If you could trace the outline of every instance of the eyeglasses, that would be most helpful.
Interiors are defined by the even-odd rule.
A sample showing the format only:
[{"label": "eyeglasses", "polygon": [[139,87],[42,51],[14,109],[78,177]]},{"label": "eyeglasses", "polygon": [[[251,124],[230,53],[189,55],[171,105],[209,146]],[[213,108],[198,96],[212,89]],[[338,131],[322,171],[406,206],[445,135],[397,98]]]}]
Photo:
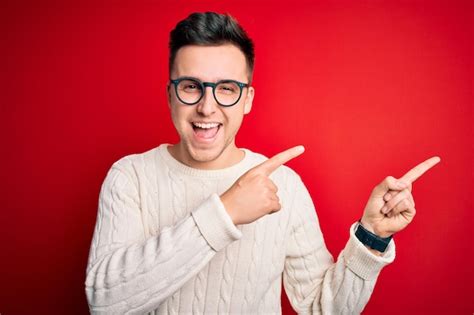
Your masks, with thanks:
[{"label": "eyeglasses", "polygon": [[174,85],[176,94],[179,100],[186,105],[195,105],[201,100],[205,93],[206,87],[212,87],[213,96],[218,104],[225,107],[229,107],[237,104],[241,97],[243,88],[248,87],[248,84],[233,80],[221,80],[215,83],[211,82],[202,82],[196,78],[188,77],[183,77],[169,81]]}]

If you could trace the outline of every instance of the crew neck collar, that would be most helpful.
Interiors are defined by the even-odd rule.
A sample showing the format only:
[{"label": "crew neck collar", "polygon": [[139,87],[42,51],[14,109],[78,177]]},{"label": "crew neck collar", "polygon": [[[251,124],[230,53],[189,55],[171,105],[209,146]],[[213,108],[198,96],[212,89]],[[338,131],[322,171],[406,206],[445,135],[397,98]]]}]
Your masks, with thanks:
[{"label": "crew neck collar", "polygon": [[158,152],[163,159],[170,168],[175,170],[186,175],[197,177],[208,178],[223,178],[238,175],[250,168],[252,166],[251,159],[251,151],[245,148],[240,148],[245,154],[243,159],[237,163],[231,166],[222,169],[208,170],[194,168],[186,165],[177,160],[169,153],[168,148],[171,145],[167,143],[165,144],[161,144],[158,148]]}]

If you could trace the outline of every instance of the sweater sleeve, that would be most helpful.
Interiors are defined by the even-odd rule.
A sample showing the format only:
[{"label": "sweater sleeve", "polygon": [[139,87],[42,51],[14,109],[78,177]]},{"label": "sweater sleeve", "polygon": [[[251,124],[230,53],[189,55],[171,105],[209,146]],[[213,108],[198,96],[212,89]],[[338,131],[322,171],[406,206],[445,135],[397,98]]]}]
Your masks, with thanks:
[{"label": "sweater sleeve", "polygon": [[395,257],[395,244],[392,240],[383,256],[375,256],[355,237],[354,230],[356,223],[351,226],[348,241],[335,262],[326,247],[312,200],[306,188],[298,177],[298,182],[295,186],[296,192],[293,203],[291,225],[287,246],[284,274],[284,284],[285,290],[294,309],[301,314],[357,314],[362,312],[372,293],[378,275],[383,267],[393,261]]},{"label": "sweater sleeve", "polygon": [[[241,237],[241,233],[233,224],[218,196],[214,193],[189,215],[174,225],[163,229],[158,235],[147,238],[144,235],[137,182],[133,175],[116,162],[107,174],[100,192],[97,219],[90,251],[86,274],[85,290],[91,314],[142,314],[155,309],[203,268],[219,250]],[[212,220],[203,220],[210,216]]]}]

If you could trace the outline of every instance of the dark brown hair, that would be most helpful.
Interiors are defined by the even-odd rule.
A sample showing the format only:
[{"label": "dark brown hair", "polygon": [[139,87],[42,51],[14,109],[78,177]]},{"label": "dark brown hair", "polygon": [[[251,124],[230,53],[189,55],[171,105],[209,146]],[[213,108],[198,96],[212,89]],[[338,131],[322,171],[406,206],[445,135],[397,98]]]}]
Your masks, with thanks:
[{"label": "dark brown hair", "polygon": [[170,34],[169,48],[170,52],[169,61],[169,71],[171,72],[177,52],[181,47],[188,45],[220,45],[228,43],[232,44],[239,48],[245,56],[248,68],[249,82],[252,77],[254,65],[254,44],[245,31],[231,15],[227,14],[220,14],[213,12],[206,12],[204,13],[193,13],[183,20],[179,22]]}]

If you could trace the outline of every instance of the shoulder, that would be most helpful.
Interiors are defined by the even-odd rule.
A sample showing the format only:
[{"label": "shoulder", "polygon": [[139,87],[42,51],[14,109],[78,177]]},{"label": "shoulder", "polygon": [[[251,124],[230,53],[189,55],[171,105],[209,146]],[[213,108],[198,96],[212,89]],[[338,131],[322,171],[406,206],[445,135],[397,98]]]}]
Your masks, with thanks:
[{"label": "shoulder", "polygon": [[132,178],[137,176],[138,174],[142,173],[141,170],[145,170],[151,167],[156,167],[156,162],[159,157],[159,151],[163,148],[164,144],[158,146],[143,152],[129,154],[122,157],[115,161],[111,166],[108,172],[117,171],[126,174]]}]

